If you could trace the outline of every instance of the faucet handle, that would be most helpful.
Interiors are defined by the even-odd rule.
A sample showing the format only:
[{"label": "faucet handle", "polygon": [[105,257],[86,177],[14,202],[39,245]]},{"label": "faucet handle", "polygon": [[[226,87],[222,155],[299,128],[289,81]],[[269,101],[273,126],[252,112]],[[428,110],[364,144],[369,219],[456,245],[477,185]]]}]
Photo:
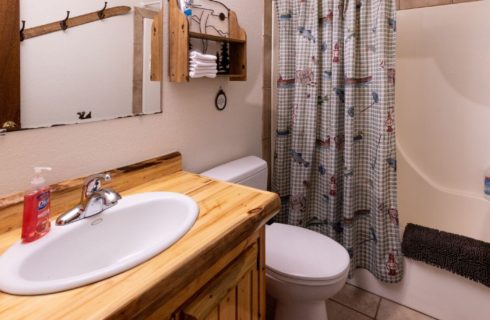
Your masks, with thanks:
[{"label": "faucet handle", "polygon": [[85,197],[87,197],[87,198],[91,196],[96,192],[100,191],[101,189],[102,184],[102,180],[107,181],[111,181],[112,177],[109,173],[104,173],[106,174],[98,174],[90,176],[85,179],[84,186],[84,190],[83,192]]}]

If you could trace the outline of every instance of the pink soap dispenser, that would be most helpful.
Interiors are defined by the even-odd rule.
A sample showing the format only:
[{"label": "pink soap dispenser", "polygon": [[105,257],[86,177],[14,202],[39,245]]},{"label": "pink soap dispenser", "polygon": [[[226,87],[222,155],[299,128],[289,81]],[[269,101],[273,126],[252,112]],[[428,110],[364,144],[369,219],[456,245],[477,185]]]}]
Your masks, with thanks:
[{"label": "pink soap dispenser", "polygon": [[22,230],[22,239],[23,243],[28,243],[36,240],[44,236],[49,232],[51,227],[50,220],[50,198],[51,194],[50,189],[41,173],[44,171],[51,171],[52,169],[48,167],[34,167],[35,176],[31,181],[31,188],[24,194],[24,208]]}]

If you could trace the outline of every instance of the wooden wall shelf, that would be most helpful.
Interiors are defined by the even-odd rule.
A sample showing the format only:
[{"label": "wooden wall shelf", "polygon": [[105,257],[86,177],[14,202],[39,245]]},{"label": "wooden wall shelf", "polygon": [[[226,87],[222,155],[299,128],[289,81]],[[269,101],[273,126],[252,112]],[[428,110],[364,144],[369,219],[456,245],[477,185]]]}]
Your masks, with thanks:
[{"label": "wooden wall shelf", "polygon": [[212,41],[229,43],[230,69],[230,74],[218,74],[217,76],[221,77],[226,76],[232,81],[246,81],[247,77],[247,37],[246,33],[239,25],[236,13],[230,9],[229,14],[229,37],[221,37],[213,35],[198,33],[189,31],[189,24],[187,19],[178,6],[176,0],[169,0],[169,73],[171,82],[180,83],[189,82],[189,42],[191,38],[208,40]]}]

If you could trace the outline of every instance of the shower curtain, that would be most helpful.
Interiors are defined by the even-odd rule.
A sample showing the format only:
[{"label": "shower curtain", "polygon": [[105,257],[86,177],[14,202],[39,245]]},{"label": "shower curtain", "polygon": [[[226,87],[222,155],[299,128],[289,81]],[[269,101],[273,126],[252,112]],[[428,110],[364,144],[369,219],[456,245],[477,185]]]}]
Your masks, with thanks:
[{"label": "shower curtain", "polygon": [[274,221],[305,227],[324,234],[341,243],[348,250],[351,260],[351,270],[364,267],[382,281],[391,283],[401,281],[403,274],[403,268],[398,221],[395,131],[394,114],[396,9],[395,0],[275,0],[279,31],[279,77],[277,81],[277,127],[274,163],[273,189],[281,196],[282,210]]}]

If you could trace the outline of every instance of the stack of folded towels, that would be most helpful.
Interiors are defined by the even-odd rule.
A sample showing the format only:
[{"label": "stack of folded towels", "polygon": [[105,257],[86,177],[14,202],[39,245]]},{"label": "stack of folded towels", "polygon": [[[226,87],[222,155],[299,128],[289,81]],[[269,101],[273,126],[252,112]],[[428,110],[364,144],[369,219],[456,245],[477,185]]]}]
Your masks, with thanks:
[{"label": "stack of folded towels", "polygon": [[217,56],[211,55],[203,54],[197,51],[191,51],[190,56],[190,65],[189,74],[191,78],[200,78],[202,77],[215,78],[217,74]]}]

